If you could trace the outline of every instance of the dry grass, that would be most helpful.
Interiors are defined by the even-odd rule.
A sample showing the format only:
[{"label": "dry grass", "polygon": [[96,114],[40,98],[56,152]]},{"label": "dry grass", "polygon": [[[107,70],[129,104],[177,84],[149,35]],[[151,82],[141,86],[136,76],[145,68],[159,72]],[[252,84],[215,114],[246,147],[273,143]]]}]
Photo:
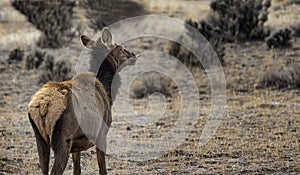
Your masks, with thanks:
[{"label": "dry grass", "polygon": [[287,88],[299,88],[300,86],[300,66],[295,66],[297,65],[289,67],[274,68],[268,68],[263,76],[260,81],[260,86],[264,87],[268,87]]},{"label": "dry grass", "polygon": [[160,93],[166,96],[167,97],[171,97],[176,95],[177,91],[177,87],[175,83],[171,79],[171,78],[157,72],[146,72],[148,73],[141,74],[132,84],[130,88],[130,97],[133,98],[144,98],[154,93]]},{"label": "dry grass", "polygon": [[273,28],[284,28],[288,27],[293,28],[298,26],[299,25],[300,17],[300,11],[299,2],[298,4],[292,1],[286,0],[280,1],[282,0],[273,0],[272,3],[272,5],[269,13],[268,20],[265,25],[270,27]]}]

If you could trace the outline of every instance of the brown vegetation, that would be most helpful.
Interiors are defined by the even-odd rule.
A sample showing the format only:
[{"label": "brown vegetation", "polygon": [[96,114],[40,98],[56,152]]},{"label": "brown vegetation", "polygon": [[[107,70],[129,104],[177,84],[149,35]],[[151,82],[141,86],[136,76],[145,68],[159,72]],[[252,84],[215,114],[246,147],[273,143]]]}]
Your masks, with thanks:
[{"label": "brown vegetation", "polygon": [[161,93],[167,97],[173,97],[175,96],[177,92],[177,88],[178,88],[173,80],[165,75],[162,74],[157,72],[148,72],[140,75],[139,76],[132,84],[130,88],[130,97],[135,99],[144,98],[154,93]]},{"label": "brown vegetation", "polygon": [[265,39],[265,41],[269,48],[274,48],[287,47],[291,45],[290,41],[292,38],[292,31],[290,29],[286,28],[285,29],[281,29],[275,30]]},{"label": "brown vegetation", "polygon": [[42,72],[39,76],[39,82],[41,83],[45,83],[49,81],[63,81],[71,79],[72,65],[70,60],[66,59],[62,59],[58,60],[54,58],[54,56],[43,50],[37,47],[34,51],[30,52],[25,56],[24,65],[24,69],[29,70],[41,70]]},{"label": "brown vegetation", "polygon": [[268,68],[262,77],[259,83],[259,86],[262,87],[267,87],[286,88],[296,88],[300,87],[300,66],[298,65],[293,65],[295,66],[288,67],[272,68]]}]

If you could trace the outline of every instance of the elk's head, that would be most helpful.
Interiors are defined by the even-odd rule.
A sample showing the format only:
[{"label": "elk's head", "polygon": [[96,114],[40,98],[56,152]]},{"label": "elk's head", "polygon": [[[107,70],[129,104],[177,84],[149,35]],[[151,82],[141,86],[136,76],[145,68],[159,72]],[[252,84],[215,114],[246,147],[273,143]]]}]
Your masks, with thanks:
[{"label": "elk's head", "polygon": [[91,54],[92,58],[90,64],[92,68],[92,71],[101,71],[100,65],[103,65],[99,63],[108,64],[105,62],[108,62],[113,70],[116,72],[117,70],[126,66],[127,65],[131,65],[135,63],[136,59],[135,54],[123,48],[122,46],[115,43],[112,38],[112,34],[110,32],[106,27],[102,31],[102,35],[97,40],[93,40],[88,37],[84,35],[81,36],[81,41],[85,48],[87,48],[91,50]]},{"label": "elk's head", "polygon": [[[81,41],[84,47],[88,49],[90,57],[90,61],[89,65],[90,67],[90,71],[95,73],[97,78],[104,86],[109,95],[116,93],[120,85],[120,77],[116,73],[122,69],[126,66],[135,64],[137,58],[134,53],[132,53],[125,49],[121,46],[115,43],[112,38],[112,35],[108,29],[104,27],[101,37],[95,40],[93,40],[88,37],[84,35],[81,36]],[[112,88],[112,83],[114,79],[115,81],[114,88]]]}]

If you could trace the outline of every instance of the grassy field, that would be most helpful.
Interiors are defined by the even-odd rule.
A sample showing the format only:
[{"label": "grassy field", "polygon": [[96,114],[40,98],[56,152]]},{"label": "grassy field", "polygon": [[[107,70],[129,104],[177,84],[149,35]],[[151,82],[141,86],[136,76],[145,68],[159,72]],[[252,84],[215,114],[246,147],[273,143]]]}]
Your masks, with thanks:
[{"label": "grassy field", "polygon": [[[198,142],[208,115],[211,110],[211,89],[209,81],[205,72],[199,69],[194,72],[196,83],[199,89],[201,109],[197,122],[193,125],[191,134],[175,149],[162,156],[147,161],[137,161],[125,160],[111,155],[107,155],[107,166],[109,174],[228,174],[300,174],[300,93],[299,88],[292,88],[260,87],[260,81],[267,70],[286,69],[296,65],[300,65],[300,37],[293,37],[290,47],[282,49],[270,50],[263,41],[242,42],[226,44],[224,60],[226,64],[223,68],[226,79],[226,88],[227,102],[223,119],[212,139],[204,145],[199,147]],[[22,17],[18,18],[23,22],[17,22],[8,15],[21,15],[11,7],[13,12],[6,12],[7,21],[0,21],[0,49],[0,75],[1,79],[0,84],[0,174],[40,174],[38,159],[34,135],[27,116],[27,105],[31,97],[42,84],[38,83],[41,70],[24,70],[24,61],[15,61],[11,63],[8,60],[10,52],[17,47],[26,48],[34,47],[38,31]],[[159,137],[173,127],[178,115],[178,108],[181,102],[176,98],[172,98],[156,105],[167,105],[166,115],[156,123],[140,128],[130,123],[114,122],[114,126],[119,129],[119,133],[136,141],[147,141]],[[160,14],[178,18],[182,20],[189,19],[203,19],[209,11],[210,0],[174,0],[166,1],[140,0],[150,14]],[[269,19],[266,24],[273,27],[280,26],[289,26],[294,27],[300,24],[299,15],[300,3],[291,4],[287,1],[274,1],[270,10]],[[58,49],[47,49],[47,52],[60,59],[68,58],[75,64],[81,52],[81,47],[77,36],[71,43]],[[95,148],[82,153],[82,174],[96,174],[98,171]],[[158,47],[165,51],[164,44],[154,42],[146,39],[128,45],[137,52]],[[142,112],[148,110],[149,106],[146,99],[133,100],[134,110]],[[65,174],[72,174],[72,161],[70,157]],[[0,7],[4,9],[10,3],[3,3]],[[145,154],[149,154],[150,150],[144,149]],[[196,107],[189,112],[195,112]]]}]

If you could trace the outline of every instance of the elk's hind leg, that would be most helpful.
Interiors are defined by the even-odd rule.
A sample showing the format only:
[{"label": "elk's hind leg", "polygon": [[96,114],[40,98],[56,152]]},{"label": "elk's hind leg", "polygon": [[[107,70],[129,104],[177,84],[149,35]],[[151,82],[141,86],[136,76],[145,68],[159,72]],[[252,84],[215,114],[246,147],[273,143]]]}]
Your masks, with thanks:
[{"label": "elk's hind leg", "polygon": [[76,153],[72,153],[73,164],[74,168],[73,174],[75,175],[79,175],[81,174],[80,159],[80,152],[74,152]]},{"label": "elk's hind leg", "polygon": [[40,165],[42,170],[42,174],[44,175],[48,175],[49,167],[50,149],[50,145],[48,140],[48,142],[43,139],[37,127],[34,122],[30,117],[30,113],[29,115],[29,119],[35,134],[37,147],[39,157]]},{"label": "elk's hind leg", "polygon": [[107,136],[108,130],[111,122],[109,122],[109,126],[107,124],[106,122],[103,122],[97,138],[96,143],[97,158],[99,169],[99,174],[102,175],[107,175],[106,164],[105,157],[105,153],[107,145]]},{"label": "elk's hind leg", "polygon": [[61,139],[56,141],[58,141],[58,143],[54,145],[56,146],[52,146],[54,153],[54,162],[53,167],[51,171],[51,175],[62,175],[64,170],[65,170],[68,160],[71,148],[70,143],[71,145],[71,140],[69,139]]},{"label": "elk's hind leg", "polygon": [[107,175],[106,167],[105,158],[105,152],[98,148],[96,148],[97,154],[97,158],[99,169],[99,174],[102,175]]},{"label": "elk's hind leg", "polygon": [[52,135],[52,148],[54,152],[54,158],[55,158],[52,170],[51,171],[51,175],[62,175],[64,170],[65,170],[68,160],[72,145],[72,139],[71,139],[74,134],[74,131],[69,128],[73,128],[69,125],[72,123],[68,120],[68,115],[64,115],[60,117],[60,119],[56,122]]},{"label": "elk's hind leg", "polygon": [[105,153],[107,144],[106,142],[106,138],[108,130],[108,128],[105,122],[103,122],[102,125],[101,129],[98,135],[96,142],[96,146],[97,158],[99,169],[99,174],[102,175],[107,175],[106,165],[105,158]]}]

